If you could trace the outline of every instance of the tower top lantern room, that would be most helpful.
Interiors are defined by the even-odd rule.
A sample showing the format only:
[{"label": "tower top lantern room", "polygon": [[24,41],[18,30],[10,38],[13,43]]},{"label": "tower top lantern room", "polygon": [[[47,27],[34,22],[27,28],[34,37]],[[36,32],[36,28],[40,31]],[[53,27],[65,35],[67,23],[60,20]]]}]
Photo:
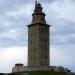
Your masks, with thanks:
[{"label": "tower top lantern room", "polygon": [[46,24],[45,17],[45,13],[41,10],[43,9],[40,3],[36,1],[35,2],[35,6],[34,13],[32,15],[32,24],[37,23],[42,23]]}]

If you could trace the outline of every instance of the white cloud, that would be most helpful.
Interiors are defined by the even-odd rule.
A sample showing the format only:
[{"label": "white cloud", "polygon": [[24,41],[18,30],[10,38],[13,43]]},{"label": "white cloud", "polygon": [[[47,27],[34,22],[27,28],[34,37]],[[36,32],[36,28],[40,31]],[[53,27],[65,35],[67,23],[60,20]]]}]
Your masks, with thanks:
[{"label": "white cloud", "polygon": [[68,43],[68,37],[64,35],[64,38],[63,35],[55,35],[51,37],[53,43],[53,41],[56,43],[60,43],[58,44],[65,43],[63,44]]},{"label": "white cloud", "polygon": [[25,16],[29,16],[31,14],[33,6],[32,4],[27,4],[29,5],[24,5],[16,7],[15,9],[11,11],[7,11],[6,14],[8,16],[14,16],[16,18],[18,16],[22,16],[20,17]]},{"label": "white cloud", "polygon": [[4,14],[5,15],[1,14],[0,15],[0,26],[3,25],[7,26],[12,24],[10,23],[12,22],[8,21],[8,17]]},{"label": "white cloud", "polygon": [[13,29],[8,29],[8,30],[4,32],[0,32],[0,38],[4,38],[4,37],[12,39],[16,39],[20,37],[22,36],[20,35],[24,35],[23,34],[22,30],[21,32],[19,28],[11,28]]},{"label": "white cloud", "polygon": [[73,67],[75,67],[75,62],[74,58],[75,54],[75,49],[74,51],[75,47],[74,45],[66,45],[62,46],[64,45],[52,46],[51,44],[51,54],[50,52],[51,56],[51,65],[63,66],[70,69],[71,68],[73,69],[71,70],[74,71],[74,68],[71,67]]},{"label": "white cloud", "polygon": [[1,4],[6,1],[8,0],[0,0],[0,4]]},{"label": "white cloud", "polygon": [[51,45],[70,45],[75,44],[75,40],[74,37],[75,39],[75,34],[73,33],[68,34],[67,32],[67,34],[63,33],[65,34],[60,34],[52,35],[51,33],[51,40],[50,38],[51,42]]},{"label": "white cloud", "polygon": [[7,48],[0,48],[1,52],[0,50],[0,61],[1,59],[0,64],[0,68],[3,68],[1,69],[3,70],[0,69],[0,72],[11,72],[12,68],[12,66],[13,68],[15,64],[18,63],[24,63],[22,64],[27,65],[27,47],[9,47]]},{"label": "white cloud", "polygon": [[59,14],[58,17],[60,18],[64,18],[70,21],[75,22],[75,7],[74,9],[75,5],[74,1],[70,0],[59,0],[61,1],[58,0],[56,1],[50,5],[50,9],[51,9]]}]

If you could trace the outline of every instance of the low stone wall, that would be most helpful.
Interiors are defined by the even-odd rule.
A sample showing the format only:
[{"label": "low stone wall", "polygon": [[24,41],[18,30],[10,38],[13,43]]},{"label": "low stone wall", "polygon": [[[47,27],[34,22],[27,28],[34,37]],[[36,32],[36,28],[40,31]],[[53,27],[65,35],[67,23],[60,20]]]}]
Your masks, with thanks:
[{"label": "low stone wall", "polygon": [[19,72],[32,71],[57,71],[61,72],[59,71],[63,72],[67,72],[69,71],[65,68],[60,66],[60,67],[53,66],[45,67],[34,67],[22,66],[16,66],[18,67],[14,67],[12,70],[12,72]]}]

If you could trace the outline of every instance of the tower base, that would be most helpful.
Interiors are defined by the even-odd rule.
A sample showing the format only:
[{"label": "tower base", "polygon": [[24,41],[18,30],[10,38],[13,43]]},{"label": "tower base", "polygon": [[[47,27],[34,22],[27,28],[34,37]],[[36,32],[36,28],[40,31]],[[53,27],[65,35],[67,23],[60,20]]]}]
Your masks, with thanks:
[{"label": "tower base", "polygon": [[61,66],[56,67],[58,66],[54,66],[44,67],[46,66],[40,67],[42,66],[38,67],[34,67],[24,66],[21,64],[17,64],[19,65],[14,65],[16,66],[12,68],[12,72],[22,72],[35,71],[51,71],[64,72],[68,72],[69,70],[68,69]]}]

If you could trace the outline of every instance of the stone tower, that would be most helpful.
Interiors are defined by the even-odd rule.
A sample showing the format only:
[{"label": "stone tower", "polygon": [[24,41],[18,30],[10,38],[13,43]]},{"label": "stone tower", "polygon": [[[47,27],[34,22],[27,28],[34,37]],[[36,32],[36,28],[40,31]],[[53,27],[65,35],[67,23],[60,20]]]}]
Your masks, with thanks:
[{"label": "stone tower", "polygon": [[37,3],[37,0],[35,3],[35,9],[33,14],[32,15],[32,21],[30,25],[28,25],[28,66],[31,67],[48,67],[49,65],[49,56],[50,58],[49,53],[49,26],[51,26],[47,24],[45,18],[45,13],[42,12],[42,8],[40,3]]},{"label": "stone tower", "polygon": [[33,71],[54,71],[58,72],[56,71],[61,72],[67,72],[69,71],[65,68],[61,66],[57,67],[58,66],[49,66],[50,61],[49,58],[50,60],[49,56],[50,58],[49,51],[49,26],[51,26],[47,24],[45,18],[45,13],[42,12],[42,8],[40,3],[37,3],[37,0],[35,4],[35,9],[33,14],[32,15],[32,21],[30,25],[28,25],[28,66],[22,66],[24,65],[20,63],[14,64],[16,65],[12,68],[12,72],[26,72],[30,71],[28,72]]}]

